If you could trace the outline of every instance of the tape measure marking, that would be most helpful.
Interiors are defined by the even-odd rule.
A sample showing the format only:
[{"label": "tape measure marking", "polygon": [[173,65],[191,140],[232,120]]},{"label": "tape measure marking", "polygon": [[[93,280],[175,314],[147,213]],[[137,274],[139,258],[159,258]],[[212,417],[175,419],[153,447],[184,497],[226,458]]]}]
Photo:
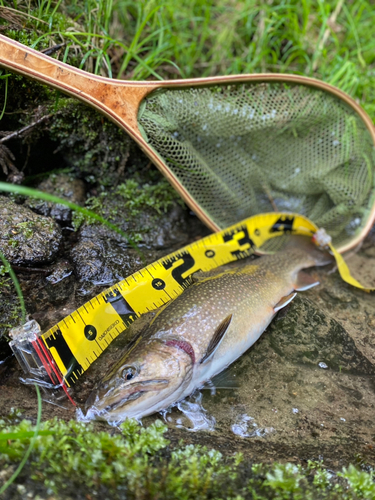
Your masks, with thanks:
[{"label": "tape measure marking", "polygon": [[[268,240],[286,233],[313,235],[318,229],[312,222],[301,215],[274,213],[251,217],[221,232],[212,234],[177,251],[155,262],[102,292],[72,313],[41,336],[45,346],[53,359],[67,385],[72,386],[117,336],[132,324],[142,314],[157,309],[182,293],[191,282],[190,276],[197,271],[208,271],[214,268],[252,255],[254,251]],[[340,255],[331,247],[337,260],[340,273],[347,282],[360,284],[351,277],[348,268]]]}]

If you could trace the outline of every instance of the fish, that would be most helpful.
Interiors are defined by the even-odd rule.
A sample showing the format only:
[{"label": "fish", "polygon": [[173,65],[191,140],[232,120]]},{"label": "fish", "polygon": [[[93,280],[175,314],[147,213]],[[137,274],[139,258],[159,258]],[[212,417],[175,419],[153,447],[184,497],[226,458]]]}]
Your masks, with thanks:
[{"label": "fish", "polygon": [[317,265],[325,265],[333,260],[327,252],[320,251],[309,239],[302,237],[293,237],[281,252],[271,255],[266,255],[252,261],[193,275],[193,283],[179,296],[168,303],[157,312],[149,325],[132,340],[120,358],[109,370],[91,394],[86,405],[86,417],[101,419],[114,424],[118,424],[128,418],[140,418],[165,409],[186,397],[229,366],[255,343],[279,311],[290,303],[299,291],[304,291],[319,284],[318,279],[302,270]]}]

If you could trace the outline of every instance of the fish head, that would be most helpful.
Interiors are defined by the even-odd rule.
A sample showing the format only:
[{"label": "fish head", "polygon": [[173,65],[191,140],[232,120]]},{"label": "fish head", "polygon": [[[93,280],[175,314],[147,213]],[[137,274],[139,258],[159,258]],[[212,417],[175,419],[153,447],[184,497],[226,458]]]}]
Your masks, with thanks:
[{"label": "fish head", "polygon": [[86,417],[103,419],[111,423],[119,423],[128,418],[140,418],[144,416],[164,409],[171,404],[177,401],[184,390],[190,383],[193,371],[193,361],[189,353],[177,347],[171,342],[166,342],[154,338],[146,343],[141,343],[134,349],[124,355],[105,376],[90,396],[86,404],[87,412]]}]

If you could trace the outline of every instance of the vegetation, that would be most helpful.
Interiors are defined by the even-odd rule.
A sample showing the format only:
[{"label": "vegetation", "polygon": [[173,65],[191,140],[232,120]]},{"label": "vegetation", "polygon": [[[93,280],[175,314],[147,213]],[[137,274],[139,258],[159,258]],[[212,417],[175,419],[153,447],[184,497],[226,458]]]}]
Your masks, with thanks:
[{"label": "vegetation", "polygon": [[[320,0],[316,2],[311,0],[180,0],[177,8],[174,0],[0,0],[0,32],[38,50],[50,51],[53,57],[96,74],[116,78],[137,80],[187,78],[226,74],[270,72],[294,73],[319,78],[339,87],[356,98],[371,116],[375,116],[375,41],[373,34],[375,12],[371,0]],[[28,492],[82,498],[95,493],[100,497],[121,498],[217,498],[344,499],[375,498],[374,473],[373,469],[360,470],[350,465],[337,474],[327,470],[323,463],[309,462],[305,468],[291,464],[248,464],[239,455],[225,460],[219,452],[196,446],[171,450],[164,436],[165,426],[159,422],[145,429],[131,420],[122,424],[120,433],[98,432],[94,427],[76,422],[50,421],[34,425],[15,414],[15,418],[0,421],[0,491],[12,498],[24,498]],[[103,223],[99,197],[114,191],[123,198],[130,216],[135,217],[144,204],[161,213],[169,208],[174,196],[155,171],[147,168],[148,161],[138,159],[140,152],[132,156],[132,144],[115,126],[95,112],[56,91],[2,69],[0,73],[0,103],[1,135],[31,127],[20,135],[19,148],[14,148],[11,142],[0,144],[0,180],[22,172],[21,181],[34,186],[41,177],[59,170],[51,159],[29,161],[30,152],[39,148],[42,141],[51,143],[63,156],[63,168],[84,179],[96,193],[87,200],[90,210],[23,186],[2,183],[0,190],[65,204],[79,212],[82,219],[92,218]],[[0,286],[8,291],[10,267],[0,253]],[[9,321],[14,322],[21,312],[18,308]],[[12,276],[18,292],[22,298],[16,277]],[[144,182],[135,175],[141,170]],[[126,236],[108,222],[109,227]],[[26,310],[21,300],[23,317]]]},{"label": "vegetation", "polygon": [[155,1],[151,0],[88,0],[84,2],[77,0],[40,0],[36,1],[14,0],[14,8],[9,8],[9,2],[1,0],[4,32],[9,36],[40,50],[47,48],[53,43],[64,44],[59,53],[60,59],[95,73],[117,78],[133,79],[190,77],[271,71],[276,72],[292,72],[320,78],[340,87],[360,99],[369,112],[373,114],[374,90],[371,82],[374,60],[374,42],[372,32],[375,13],[369,0],[355,0],[348,2],[333,0],[322,2],[277,0],[265,3],[258,0],[243,0],[235,2],[230,0],[203,0],[181,1],[177,10],[172,0]]},{"label": "vegetation", "polygon": [[[327,469],[322,462],[308,462],[306,468],[289,463],[268,465],[247,463],[239,453],[227,460],[217,451],[200,446],[187,445],[171,451],[163,435],[167,428],[159,420],[145,429],[132,419],[120,425],[119,433],[99,432],[93,426],[74,421],[65,422],[54,419],[34,426],[27,419],[12,425],[4,420],[0,420],[0,463],[3,478],[14,478],[8,490],[9,498],[34,497],[36,492],[42,495],[55,495],[59,498],[87,498],[87,495],[111,498],[146,499],[155,498],[187,500],[194,499],[252,499],[263,500],[275,498],[300,500],[309,499],[373,499],[375,494],[374,471],[369,467],[366,471],[350,466],[337,474]],[[13,463],[25,462],[26,453],[30,454],[29,462],[19,476],[15,476]]]}]

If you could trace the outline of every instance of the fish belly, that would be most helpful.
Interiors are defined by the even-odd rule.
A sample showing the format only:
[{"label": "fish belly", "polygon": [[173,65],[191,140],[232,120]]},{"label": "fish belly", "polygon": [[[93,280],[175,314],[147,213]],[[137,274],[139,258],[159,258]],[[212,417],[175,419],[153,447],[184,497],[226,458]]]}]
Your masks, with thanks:
[{"label": "fish belly", "polygon": [[192,379],[190,384],[184,392],[181,398],[182,399],[190,394],[197,388],[202,386],[209,380],[224,370],[250,348],[260,337],[272,320],[275,314],[269,307],[262,314],[261,310],[257,316],[263,319],[254,323],[254,318],[249,317],[248,325],[246,329],[235,323],[228,331],[224,340],[211,360],[201,364],[198,362],[194,368]]}]

